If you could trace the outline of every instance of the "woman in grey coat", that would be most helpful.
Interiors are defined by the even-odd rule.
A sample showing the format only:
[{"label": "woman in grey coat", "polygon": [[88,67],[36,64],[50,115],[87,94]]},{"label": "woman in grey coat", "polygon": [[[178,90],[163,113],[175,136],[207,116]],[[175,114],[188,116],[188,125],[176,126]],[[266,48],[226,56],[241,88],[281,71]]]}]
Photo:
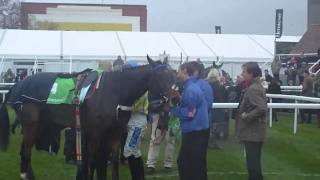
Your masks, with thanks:
[{"label": "woman in grey coat", "polygon": [[267,100],[265,90],[261,84],[260,78],[262,75],[261,70],[256,62],[249,62],[243,65],[243,70],[242,74],[244,78],[249,84],[249,86],[241,98],[236,119],[236,134],[240,142],[244,144],[245,148],[246,156],[246,160],[249,177],[249,180],[262,180],[263,178],[261,170],[261,154],[262,146],[265,140],[266,136],[266,129],[267,125],[266,121],[267,107]]}]

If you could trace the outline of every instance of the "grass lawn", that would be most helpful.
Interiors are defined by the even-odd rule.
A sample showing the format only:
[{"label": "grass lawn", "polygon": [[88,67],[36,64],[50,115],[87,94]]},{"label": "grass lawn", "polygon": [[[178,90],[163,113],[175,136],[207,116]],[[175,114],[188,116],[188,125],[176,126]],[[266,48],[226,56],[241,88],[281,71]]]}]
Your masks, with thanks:
[{"label": "grass lawn", "polygon": [[[263,148],[263,170],[266,180],[320,180],[320,130],[315,124],[311,125],[298,125],[298,134],[294,136],[292,132],[291,120],[294,116],[290,114],[283,113],[279,115],[280,122],[275,123],[273,128],[269,129],[267,141]],[[247,179],[243,147],[239,145],[233,134],[233,123],[231,123],[231,136],[223,145],[223,150],[208,150],[208,171],[209,179],[226,180],[243,180]],[[71,180],[75,179],[75,166],[66,165],[64,161],[64,156],[61,150],[57,156],[51,156],[44,152],[33,151],[33,158],[32,156],[33,168],[37,179],[42,180]],[[21,135],[18,134],[11,136],[11,142],[8,152],[0,152],[0,180],[15,180],[19,179],[19,168],[20,159],[19,155],[21,139]],[[176,166],[170,174],[164,171],[161,163],[158,163],[159,167],[155,176],[147,176],[147,179],[168,180],[178,179]],[[120,166],[120,180],[126,180],[130,178],[128,167]],[[143,142],[143,154],[145,162],[148,148],[148,141]],[[178,152],[179,144],[177,144],[176,153]]]}]

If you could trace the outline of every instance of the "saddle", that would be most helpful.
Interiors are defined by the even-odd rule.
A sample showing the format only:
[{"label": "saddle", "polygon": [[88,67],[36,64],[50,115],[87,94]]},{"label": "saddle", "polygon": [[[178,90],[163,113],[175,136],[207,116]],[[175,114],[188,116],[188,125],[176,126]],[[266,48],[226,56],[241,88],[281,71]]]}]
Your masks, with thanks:
[{"label": "saddle", "polygon": [[63,78],[67,79],[72,78],[76,78],[80,75],[83,75],[88,73],[92,71],[92,69],[88,68],[80,72],[76,73],[70,73],[72,74],[68,73],[58,73],[57,76],[59,78]]}]

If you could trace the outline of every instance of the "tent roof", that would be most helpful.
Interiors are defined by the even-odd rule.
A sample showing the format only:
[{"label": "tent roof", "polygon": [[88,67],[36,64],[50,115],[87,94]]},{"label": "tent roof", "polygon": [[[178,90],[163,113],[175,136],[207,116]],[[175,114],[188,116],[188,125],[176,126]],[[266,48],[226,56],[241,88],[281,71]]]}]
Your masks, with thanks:
[{"label": "tent roof", "polygon": [[115,32],[94,32],[96,33],[80,31],[82,32],[67,31],[63,33],[63,52],[64,56],[70,55],[75,56],[88,56],[88,58],[93,57],[106,56],[107,53],[109,57],[110,56],[117,56],[119,55],[124,56],[121,46],[118,40]]},{"label": "tent roof", "polygon": [[55,57],[59,57],[61,53],[60,35],[60,31],[35,31],[13,30],[6,30],[3,37],[2,41],[0,45],[0,55],[12,58],[26,57],[24,58],[30,57],[35,58],[35,56]]},{"label": "tent roof", "polygon": [[184,55],[190,57],[211,57],[209,58],[216,57],[216,56],[215,52],[208,47],[199,36],[198,34],[184,33],[171,33],[171,34],[173,38],[176,42],[183,50]]},{"label": "tent roof", "polygon": [[257,35],[248,35],[249,38],[255,42],[253,43],[255,43],[267,52],[269,55],[274,56],[274,47],[275,45],[274,40],[274,36]]},{"label": "tent roof", "polygon": [[301,39],[297,45],[295,46],[291,52],[292,54],[309,53],[316,53],[318,52],[318,48],[320,48],[320,25],[311,25]]},{"label": "tent roof", "polygon": [[145,56],[148,54],[152,56],[160,56],[158,55],[166,51],[166,54],[170,54],[170,56],[179,57],[181,57],[180,56],[182,52],[181,48],[177,45],[169,33],[147,32],[118,32],[121,43],[125,51],[126,56],[133,57]]},{"label": "tent roof", "polygon": [[33,59],[37,56],[43,58],[51,58],[60,59],[60,57],[67,59],[72,56],[80,60],[98,59],[97,60],[114,58],[119,55],[138,60],[146,60],[146,55],[154,56],[158,56],[163,53],[169,54],[173,61],[180,61],[181,55],[184,60],[187,57],[192,60],[196,58],[200,58],[205,61],[210,61],[215,60],[218,55],[222,60],[235,62],[251,60],[258,61],[270,61],[273,59],[274,43],[274,36],[262,35],[214,34],[175,33],[163,32],[126,32],[104,31],[49,31],[27,30],[0,30],[0,56],[4,56],[15,59]]},{"label": "tent roof", "polygon": [[287,42],[298,43],[302,37],[303,36],[282,36],[281,38],[277,39],[277,42]]},{"label": "tent roof", "polygon": [[246,35],[224,34],[222,35],[218,34],[200,34],[199,36],[203,39],[205,43],[209,45],[210,48],[214,50],[216,54],[220,57],[233,59],[239,58],[244,59],[272,59],[273,55],[268,52],[263,48],[251,39]]}]

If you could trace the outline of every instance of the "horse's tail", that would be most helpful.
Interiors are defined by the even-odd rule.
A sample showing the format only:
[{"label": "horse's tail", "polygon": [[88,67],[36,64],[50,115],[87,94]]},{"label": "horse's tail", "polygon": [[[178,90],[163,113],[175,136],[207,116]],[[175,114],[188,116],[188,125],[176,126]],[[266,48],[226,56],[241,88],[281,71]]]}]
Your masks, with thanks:
[{"label": "horse's tail", "polygon": [[[7,107],[7,102],[9,98],[6,98],[2,105],[0,109],[0,150],[2,151],[6,151],[9,143],[10,129],[10,125],[8,112]],[[8,92],[7,97],[11,96],[10,95],[11,90],[9,90],[9,94]]]}]

